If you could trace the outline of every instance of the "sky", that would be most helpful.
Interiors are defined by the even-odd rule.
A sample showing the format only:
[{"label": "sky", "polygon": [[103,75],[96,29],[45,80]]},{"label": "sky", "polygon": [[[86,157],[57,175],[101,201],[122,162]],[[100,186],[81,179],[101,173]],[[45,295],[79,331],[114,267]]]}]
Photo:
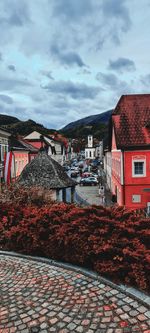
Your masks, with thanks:
[{"label": "sky", "polygon": [[115,107],[122,94],[150,93],[150,0],[43,0],[0,0],[0,114],[15,116],[21,120],[31,119],[49,128],[59,129],[71,122],[93,114],[99,114]]}]

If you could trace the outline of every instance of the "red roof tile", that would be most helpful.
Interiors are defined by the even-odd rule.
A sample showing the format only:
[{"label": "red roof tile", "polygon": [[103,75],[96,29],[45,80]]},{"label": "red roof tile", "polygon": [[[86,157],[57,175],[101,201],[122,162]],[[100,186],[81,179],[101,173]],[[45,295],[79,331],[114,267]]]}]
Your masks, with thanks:
[{"label": "red roof tile", "polygon": [[137,147],[150,145],[150,94],[141,94],[137,95],[123,95],[120,99],[117,105],[112,114],[112,122],[114,127],[116,139],[117,146],[118,148],[125,147],[132,147],[136,146]]}]

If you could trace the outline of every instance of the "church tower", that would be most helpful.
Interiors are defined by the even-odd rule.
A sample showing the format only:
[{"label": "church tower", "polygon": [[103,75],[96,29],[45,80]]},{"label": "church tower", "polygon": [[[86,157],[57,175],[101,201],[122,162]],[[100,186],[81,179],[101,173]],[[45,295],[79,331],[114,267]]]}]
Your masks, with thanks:
[{"label": "church tower", "polygon": [[92,135],[88,135],[88,148],[92,148],[93,146],[93,136]]}]

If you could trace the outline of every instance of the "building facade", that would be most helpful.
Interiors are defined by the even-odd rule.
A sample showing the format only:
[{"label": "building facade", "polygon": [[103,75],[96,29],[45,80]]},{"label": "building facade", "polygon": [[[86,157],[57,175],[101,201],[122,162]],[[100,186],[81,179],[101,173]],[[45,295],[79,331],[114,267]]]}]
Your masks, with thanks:
[{"label": "building facade", "polygon": [[30,144],[34,147],[38,149],[45,147],[47,147],[48,153],[49,157],[50,156],[60,164],[63,165],[64,162],[66,158],[66,150],[64,144],[47,135],[43,135],[40,133],[36,131],[34,131],[28,135],[24,137],[24,140]]},{"label": "building facade", "polygon": [[112,171],[112,155],[110,151],[105,151],[104,156],[104,170],[106,177],[106,184],[108,189],[110,190],[111,188]]},{"label": "building facade", "polygon": [[25,166],[38,154],[38,149],[29,144],[21,137],[15,137],[11,136],[10,141],[10,148],[12,152],[12,156],[11,175],[11,179],[13,180],[17,179],[20,175]]},{"label": "building facade", "polygon": [[11,134],[3,129],[4,128],[0,128],[0,182],[1,182],[4,176],[4,162],[5,154],[8,152],[9,148],[9,139]]},{"label": "building facade", "polygon": [[112,165],[111,170],[111,190],[116,199],[116,201],[119,205],[123,205],[128,208],[139,209],[146,209],[150,204],[150,94],[145,95],[126,95],[121,97],[115,109],[112,114],[112,124],[111,147],[111,161]]}]

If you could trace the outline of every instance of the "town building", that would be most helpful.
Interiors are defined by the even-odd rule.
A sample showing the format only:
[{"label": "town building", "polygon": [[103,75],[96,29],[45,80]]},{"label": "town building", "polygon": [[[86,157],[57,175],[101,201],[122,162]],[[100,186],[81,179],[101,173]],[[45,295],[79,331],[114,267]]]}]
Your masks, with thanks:
[{"label": "town building", "polygon": [[99,144],[96,144],[95,149],[95,157],[101,160],[103,159],[103,141],[99,141]]},{"label": "town building", "polygon": [[11,136],[10,141],[10,149],[12,153],[11,175],[11,179],[14,180],[19,177],[22,171],[27,164],[38,154],[38,149],[34,147],[25,141],[23,138],[19,137]]},{"label": "town building", "polygon": [[7,153],[9,149],[9,139],[11,135],[9,132],[2,128],[0,128],[0,184],[4,176],[4,165],[5,153]]},{"label": "town building", "polygon": [[85,148],[85,159],[95,159],[95,147],[93,143],[93,137],[92,135],[88,135],[88,143],[86,147]]},{"label": "town building", "polygon": [[137,209],[143,209],[150,206],[150,94],[137,95],[123,95],[120,99],[115,109],[112,114],[111,123],[111,139],[110,143],[111,157],[111,190],[116,202],[120,205],[124,205],[125,207]]},{"label": "town building", "polygon": [[103,155],[103,141],[101,141],[97,144],[94,144],[93,135],[88,135],[88,143],[86,147],[85,148],[85,159],[93,160],[94,159],[98,158],[102,159]]},{"label": "town building", "polygon": [[74,202],[75,186],[78,184],[68,176],[61,165],[48,155],[45,149],[41,148],[38,154],[23,170],[20,176],[17,181],[17,184],[26,188],[34,187],[50,191],[50,193],[52,200],[67,202]]},{"label": "town building", "polygon": [[66,158],[66,150],[65,146],[62,141],[58,141],[50,136],[46,135],[42,135],[40,132],[34,131],[28,135],[24,137],[24,140],[36,148],[39,149],[42,147],[46,147],[48,152],[48,155],[52,157],[55,160],[62,165],[63,165],[64,162]]},{"label": "town building", "polygon": [[105,150],[104,153],[104,170],[106,177],[106,183],[107,189],[111,190],[111,186],[112,174],[112,156],[111,151]]}]

